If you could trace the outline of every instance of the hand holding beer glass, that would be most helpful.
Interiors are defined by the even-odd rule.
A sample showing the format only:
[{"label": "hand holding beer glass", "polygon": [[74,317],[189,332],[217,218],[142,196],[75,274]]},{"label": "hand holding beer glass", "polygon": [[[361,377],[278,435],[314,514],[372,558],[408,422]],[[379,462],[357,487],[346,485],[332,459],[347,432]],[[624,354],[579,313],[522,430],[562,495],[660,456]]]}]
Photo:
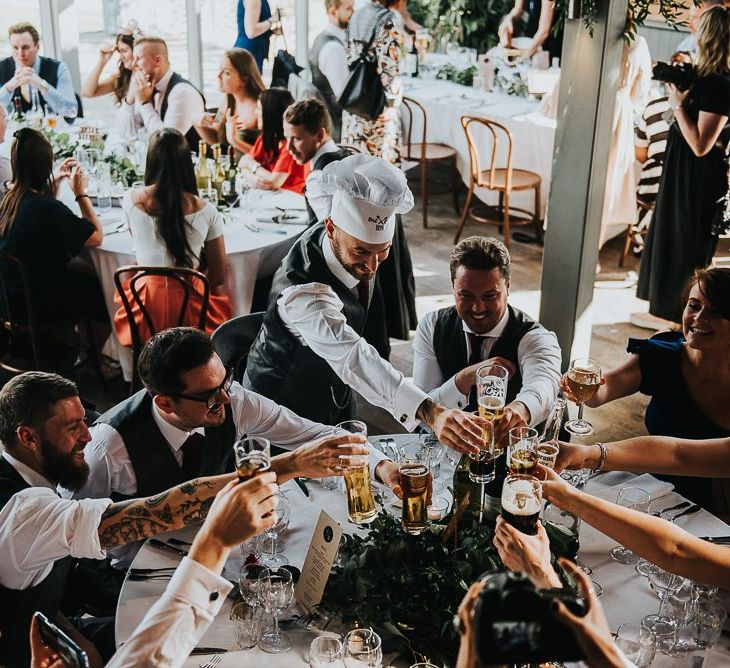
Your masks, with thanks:
[{"label": "hand holding beer glass", "polygon": [[255,475],[269,470],[271,466],[270,459],[270,443],[268,439],[260,437],[250,437],[245,435],[234,444],[234,449],[235,461],[239,480],[244,481],[251,478]]},{"label": "hand holding beer glass", "polygon": [[537,524],[542,504],[542,490],[540,481],[536,477],[529,475],[508,474],[503,485],[501,501],[503,519],[519,531],[528,535],[535,535],[537,531]]},{"label": "hand holding beer glass", "polygon": [[578,418],[567,422],[564,428],[569,432],[576,435],[588,435],[594,432],[593,424],[583,419],[583,405],[592,398],[601,385],[601,368],[594,360],[587,358],[579,358],[571,361],[566,380],[568,388],[578,406]]},{"label": "hand holding beer glass", "polygon": [[504,444],[499,436],[499,426],[504,417],[509,373],[506,368],[498,364],[486,363],[479,367],[476,372],[476,385],[479,416],[491,422],[493,426],[494,450],[494,457],[501,455],[504,450]]},{"label": "hand holding beer glass", "polygon": [[515,427],[509,431],[509,442],[508,465],[510,472],[514,474],[535,475],[538,461],[538,433],[535,429],[528,427]]},{"label": "hand holding beer glass", "polygon": [[[348,520],[356,524],[366,524],[372,522],[377,515],[377,511],[371,485],[368,457],[367,455],[350,455],[343,458],[344,478],[346,487],[348,506]],[[360,434],[367,437],[367,427],[364,422],[357,420],[353,420],[340,423],[335,428],[351,433]]]}]

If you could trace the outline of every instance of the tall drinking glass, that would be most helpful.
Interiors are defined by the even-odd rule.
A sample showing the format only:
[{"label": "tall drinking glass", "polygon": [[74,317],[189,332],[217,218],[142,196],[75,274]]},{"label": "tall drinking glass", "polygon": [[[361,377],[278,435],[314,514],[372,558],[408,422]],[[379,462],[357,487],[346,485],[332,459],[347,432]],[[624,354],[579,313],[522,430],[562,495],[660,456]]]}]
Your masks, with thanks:
[{"label": "tall drinking glass", "polygon": [[[356,524],[366,524],[372,522],[378,514],[371,486],[368,455],[347,456],[344,466],[345,470],[344,477],[347,495],[348,507],[348,520]],[[367,438],[367,427],[364,422],[356,420],[339,423],[336,428],[350,433],[361,434]]]},{"label": "tall drinking glass", "polygon": [[501,499],[502,511],[502,517],[517,530],[528,535],[535,535],[537,531],[537,524],[542,504],[542,490],[540,481],[535,476],[508,474],[504,482]]},{"label": "tall drinking glass", "polygon": [[400,465],[400,482],[403,493],[402,506],[402,527],[407,534],[418,535],[424,532],[428,526],[428,507],[431,483],[431,478],[429,471],[428,458],[423,462],[408,461]]},{"label": "tall drinking glass", "polygon": [[370,629],[354,629],[345,636],[343,653],[345,666],[347,668],[382,668],[382,658],[381,640],[379,636]]},{"label": "tall drinking glass", "polygon": [[[648,511],[650,500],[650,495],[644,490],[637,487],[625,486],[619,489],[616,501],[617,505],[635,510],[644,513]],[[640,558],[629,549],[621,546],[617,546],[611,550],[610,554],[611,558],[620,563],[625,564],[635,564]]]},{"label": "tall drinking glass", "polygon": [[586,401],[590,400],[600,387],[601,377],[601,370],[599,365],[590,358],[579,358],[571,361],[567,376],[567,383],[571,393],[577,398],[578,412],[578,418],[567,422],[565,427],[568,432],[578,435],[590,435],[593,431],[593,424],[583,419],[583,406]]},{"label": "tall drinking glass", "polygon": [[271,512],[276,522],[266,530],[265,534],[268,539],[269,547],[269,552],[261,555],[264,564],[271,567],[283,565],[287,562],[286,558],[276,552],[276,541],[285,532],[288,527],[290,519],[290,503],[285,494],[280,492],[274,496],[277,498],[277,507]]},{"label": "tall drinking glass", "polygon": [[234,452],[237,471],[239,480],[243,481],[248,479],[259,473],[262,473],[270,469],[270,443],[268,439],[259,437],[244,436],[234,444]]},{"label": "tall drinking glass", "polygon": [[509,437],[508,467],[512,474],[534,475],[537,469],[538,457],[538,431],[529,427],[516,427],[510,430]]},{"label": "tall drinking glass", "polygon": [[507,386],[509,374],[506,368],[496,364],[487,363],[478,368],[476,374],[476,385],[479,416],[493,423],[493,434],[497,436],[494,445],[494,459],[503,453],[505,444],[499,437],[499,425],[503,418],[507,392]]},{"label": "tall drinking glass", "polygon": [[273,622],[273,629],[263,635],[258,646],[264,651],[271,653],[279,653],[287,651],[291,648],[291,639],[285,634],[279,632],[279,616],[291,603],[293,596],[293,583],[291,571],[283,568],[277,569],[267,569],[261,574],[258,580],[259,586],[258,591],[259,601],[272,616]]}]

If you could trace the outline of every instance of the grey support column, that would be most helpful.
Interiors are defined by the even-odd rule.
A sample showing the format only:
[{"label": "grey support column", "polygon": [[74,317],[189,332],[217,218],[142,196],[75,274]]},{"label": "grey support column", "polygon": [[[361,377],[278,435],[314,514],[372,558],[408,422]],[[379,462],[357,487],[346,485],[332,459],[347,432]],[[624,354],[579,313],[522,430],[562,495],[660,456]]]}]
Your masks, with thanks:
[{"label": "grey support column", "polygon": [[563,354],[564,368],[570,358],[588,354],[592,322],[591,311],[606,174],[623,43],[622,37],[628,0],[606,0],[597,4],[599,13],[592,38],[579,19],[566,21],[564,38],[556,135],[542,275],[540,320],[548,328],[556,332]]},{"label": "grey support column", "polygon": [[203,54],[200,19],[200,13],[197,0],[186,0],[187,43],[188,55],[189,80],[201,91],[203,91],[203,67],[202,62]]},{"label": "grey support column", "polygon": [[41,20],[40,31],[44,55],[64,61],[69,69],[74,88],[79,93],[81,86],[81,81],[79,65],[79,34],[78,19],[74,0],[40,0]]},{"label": "grey support column", "polygon": [[295,0],[295,7],[296,45],[296,52],[295,57],[298,64],[303,67],[308,68],[309,31],[308,29],[309,7],[309,0]]}]

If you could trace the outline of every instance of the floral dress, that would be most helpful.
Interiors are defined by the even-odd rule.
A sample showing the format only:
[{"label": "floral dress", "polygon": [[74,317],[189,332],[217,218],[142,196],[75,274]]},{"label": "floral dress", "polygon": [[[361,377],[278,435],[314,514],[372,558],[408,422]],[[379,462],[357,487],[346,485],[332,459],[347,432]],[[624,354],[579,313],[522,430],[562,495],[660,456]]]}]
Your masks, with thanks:
[{"label": "floral dress", "polygon": [[[387,100],[387,105],[381,115],[375,121],[370,121],[360,116],[344,111],[342,125],[342,143],[353,146],[365,153],[383,158],[396,165],[400,164],[402,151],[401,136],[400,107],[403,95],[399,77],[402,54],[402,37],[391,14],[379,28],[370,50],[370,55],[377,58],[379,72]],[[362,41],[369,41],[370,35],[361,36],[349,34],[347,48],[349,65],[359,56],[363,46]],[[361,12],[374,13],[382,6],[373,3],[363,7],[353,15],[352,27],[357,14]]]}]

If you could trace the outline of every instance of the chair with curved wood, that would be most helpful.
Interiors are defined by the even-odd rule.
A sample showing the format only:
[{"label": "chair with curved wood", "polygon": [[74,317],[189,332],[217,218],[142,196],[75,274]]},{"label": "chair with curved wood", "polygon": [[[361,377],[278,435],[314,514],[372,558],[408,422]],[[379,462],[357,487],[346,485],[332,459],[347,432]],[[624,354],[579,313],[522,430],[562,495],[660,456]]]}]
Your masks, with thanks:
[{"label": "chair with curved wood", "polygon": [[[455,210],[459,215],[458,194],[462,182],[456,166],[456,158],[457,154],[455,149],[442,143],[427,142],[427,116],[425,108],[413,98],[404,97],[402,108],[406,118],[403,145],[403,161],[416,162],[420,170],[419,180],[422,207],[423,225],[427,229],[427,208],[429,192],[428,168],[432,163],[447,162],[451,173],[451,180],[449,184],[444,184],[444,190],[433,191],[433,195],[451,191]],[[419,137],[413,138],[414,121],[420,121],[421,132]]]},{"label": "chair with curved wood", "polygon": [[265,312],[257,312],[238,316],[220,325],[211,336],[214,347],[226,368],[236,368],[235,378],[240,381],[246,368],[248,354],[261,329]]},{"label": "chair with curved wood", "polygon": [[637,236],[642,238],[646,236],[648,230],[648,226],[642,226],[642,222],[646,214],[654,209],[655,202],[645,200],[637,196],[636,200],[638,212],[637,215],[638,220],[634,223],[628,224],[625,232],[623,249],[618,262],[618,267],[623,268],[627,256],[632,242]]},{"label": "chair with curved wood", "polygon": [[[510,226],[534,225],[538,240],[541,244],[543,237],[542,222],[540,217],[541,199],[541,176],[534,172],[513,167],[513,140],[511,132],[504,125],[484,118],[472,116],[462,116],[461,122],[466,136],[470,159],[470,183],[462,217],[453,243],[458,242],[468,217],[478,222],[499,225],[502,229],[505,245],[510,246]],[[481,204],[471,205],[477,187],[497,192],[499,196],[496,212],[499,218],[491,218],[478,215],[477,210],[496,208]],[[485,169],[486,163],[482,162],[478,145],[474,132],[474,125],[480,126],[487,131],[487,137],[491,138],[491,153],[488,160],[489,166]],[[513,192],[534,191],[534,213],[512,205],[511,200]],[[498,167],[496,163],[499,152],[500,141],[507,141],[507,157],[505,165]]]},{"label": "chair with curved wood", "polygon": [[[210,293],[209,284],[206,276],[201,272],[188,268],[128,265],[118,268],[114,273],[114,282],[126,316],[132,340],[133,370],[130,392],[131,395],[141,387],[137,371],[138,359],[143,346],[149,338],[159,332],[172,327],[192,326],[205,331]],[[179,290],[181,295],[179,303],[166,322],[160,323],[155,321],[140,293],[142,286],[151,279],[162,279],[166,282],[165,290]],[[189,311],[193,298],[200,300],[200,312],[195,322],[191,322]],[[135,310],[140,314],[145,330],[144,335],[135,315]],[[127,274],[129,279],[125,281]]]}]

